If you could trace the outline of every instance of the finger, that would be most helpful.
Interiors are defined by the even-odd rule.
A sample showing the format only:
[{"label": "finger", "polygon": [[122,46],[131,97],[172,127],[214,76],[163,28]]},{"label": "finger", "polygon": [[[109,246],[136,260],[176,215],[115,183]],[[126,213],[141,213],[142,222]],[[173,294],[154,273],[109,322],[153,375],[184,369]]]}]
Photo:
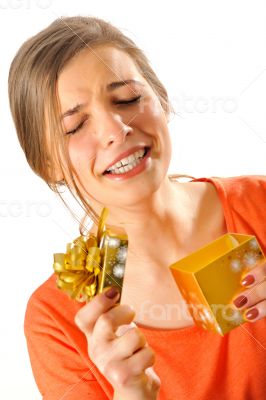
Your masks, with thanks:
[{"label": "finger", "polygon": [[154,366],[153,365],[155,360],[155,355],[153,350],[148,347],[144,347],[129,358],[124,360],[124,361],[112,359],[104,368],[104,375],[109,378],[107,379],[111,382],[117,387],[121,387],[122,388],[126,386],[129,387],[130,385],[137,386],[141,383],[143,387],[145,378],[148,383],[148,379],[152,379],[153,375],[156,375],[154,371],[152,375],[150,367]]},{"label": "finger", "polygon": [[[88,335],[92,332],[95,323],[100,316],[114,306],[120,295],[118,289],[114,287],[109,288],[102,293],[97,295],[84,306],[78,312],[75,316],[74,321],[81,331]],[[109,297],[113,295],[115,297]]]},{"label": "finger", "polygon": [[243,277],[241,283],[243,286],[250,287],[264,280],[266,276],[266,265],[265,261],[259,263]]},{"label": "finger", "polygon": [[123,335],[125,333],[130,329],[134,327],[136,328],[138,326],[133,322],[129,323],[131,324],[121,325],[119,326],[115,333],[118,337]]},{"label": "finger", "polygon": [[118,338],[114,340],[113,345],[115,349],[115,359],[120,360],[126,359],[145,346],[147,342],[145,337],[143,333],[137,328],[132,328],[128,330],[128,331]]},{"label": "finger", "polygon": [[102,341],[103,340],[108,341],[113,339],[117,337],[115,333],[119,326],[131,323],[135,315],[135,311],[133,309],[130,305],[123,305],[119,304],[105,312],[106,313],[101,314],[95,323],[92,333],[93,338],[97,343],[97,338]]},{"label": "finger", "polygon": [[[111,341],[111,346],[108,347],[108,353],[104,359],[105,363],[107,362],[107,358],[113,362],[117,362],[121,363],[122,361],[127,359],[133,355],[133,354],[141,349],[145,346],[147,346],[147,342],[145,337],[143,333],[137,328],[131,328],[123,335]],[[96,361],[96,359],[101,363],[103,360],[102,355],[103,351],[101,350],[106,347],[100,342],[96,349],[100,349],[100,354],[98,351],[94,351],[91,355]]]},{"label": "finger", "polygon": [[260,302],[265,300],[266,298],[266,280],[260,282],[253,286],[249,289],[244,291],[233,300],[233,303],[237,309],[245,309],[253,306]]},{"label": "finger", "polygon": [[249,308],[245,311],[244,316],[245,320],[249,322],[256,322],[256,321],[266,317],[266,300],[260,302],[254,307]]},{"label": "finger", "polygon": [[125,371],[128,371],[131,376],[137,376],[141,374],[145,371],[145,369],[153,366],[155,362],[155,352],[149,347],[144,347],[138,351],[130,357],[123,362]]}]

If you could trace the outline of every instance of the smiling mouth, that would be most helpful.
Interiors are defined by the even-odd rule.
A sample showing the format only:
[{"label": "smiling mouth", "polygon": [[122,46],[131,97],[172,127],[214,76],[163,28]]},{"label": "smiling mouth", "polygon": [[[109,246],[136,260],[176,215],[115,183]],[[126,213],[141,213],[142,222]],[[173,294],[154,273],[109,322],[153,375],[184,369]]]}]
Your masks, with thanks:
[{"label": "smiling mouth", "polygon": [[125,173],[131,170],[137,166],[142,160],[146,155],[150,148],[149,147],[145,147],[142,149],[140,149],[135,152],[127,157],[124,158],[114,164],[106,170],[103,174],[103,175],[110,174],[115,174],[117,175]]}]

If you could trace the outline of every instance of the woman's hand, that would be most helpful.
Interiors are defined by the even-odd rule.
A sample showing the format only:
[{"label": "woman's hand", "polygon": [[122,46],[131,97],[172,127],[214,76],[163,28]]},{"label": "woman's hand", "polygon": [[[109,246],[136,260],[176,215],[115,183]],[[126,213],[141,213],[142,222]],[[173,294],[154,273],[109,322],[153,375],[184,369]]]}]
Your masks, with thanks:
[{"label": "woman's hand", "polygon": [[242,292],[233,302],[235,306],[239,309],[244,310],[244,316],[246,320],[254,322],[261,319],[266,317],[266,263],[258,265],[251,270],[242,280],[241,284],[249,289]]},{"label": "woman's hand", "polygon": [[134,318],[135,312],[130,306],[126,305],[115,304],[119,297],[119,293],[116,288],[112,288],[94,297],[92,300],[79,310],[75,317],[75,323],[86,336],[88,344],[88,353],[90,358],[105,377],[111,384],[115,391],[115,395],[114,399],[141,400],[156,400],[160,386],[160,380],[151,367],[155,361],[155,356],[153,350],[148,346],[144,334],[136,327],[130,328],[119,337],[116,333],[117,330],[125,327],[118,328],[122,325],[130,324]]}]

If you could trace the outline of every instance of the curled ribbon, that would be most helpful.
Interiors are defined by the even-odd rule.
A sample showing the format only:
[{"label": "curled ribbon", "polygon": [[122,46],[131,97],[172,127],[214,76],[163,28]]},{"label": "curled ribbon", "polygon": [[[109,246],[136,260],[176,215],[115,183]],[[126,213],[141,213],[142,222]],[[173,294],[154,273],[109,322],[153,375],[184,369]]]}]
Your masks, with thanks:
[{"label": "curled ribbon", "polygon": [[90,233],[88,237],[80,236],[71,243],[68,243],[66,253],[54,253],[54,259],[53,268],[57,276],[57,287],[66,292],[71,298],[81,302],[88,301],[96,294],[99,287],[99,281],[101,274],[101,252],[100,243],[106,229],[105,222],[108,212],[106,208],[104,208],[100,217],[98,228],[97,236]]}]

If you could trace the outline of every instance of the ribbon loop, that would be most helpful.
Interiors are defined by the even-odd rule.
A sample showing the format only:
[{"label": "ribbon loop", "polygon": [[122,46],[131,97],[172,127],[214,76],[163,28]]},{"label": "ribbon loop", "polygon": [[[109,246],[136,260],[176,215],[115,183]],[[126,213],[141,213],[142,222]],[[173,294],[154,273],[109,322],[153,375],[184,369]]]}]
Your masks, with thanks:
[{"label": "ribbon loop", "polygon": [[69,294],[72,298],[80,302],[90,300],[96,293],[99,286],[98,281],[101,269],[101,250],[99,246],[102,234],[105,230],[105,222],[108,212],[104,207],[99,222],[99,226],[97,236],[90,233],[88,237],[80,236],[71,243],[67,243],[66,253],[55,253],[54,258],[53,269],[57,276],[57,287]]}]

